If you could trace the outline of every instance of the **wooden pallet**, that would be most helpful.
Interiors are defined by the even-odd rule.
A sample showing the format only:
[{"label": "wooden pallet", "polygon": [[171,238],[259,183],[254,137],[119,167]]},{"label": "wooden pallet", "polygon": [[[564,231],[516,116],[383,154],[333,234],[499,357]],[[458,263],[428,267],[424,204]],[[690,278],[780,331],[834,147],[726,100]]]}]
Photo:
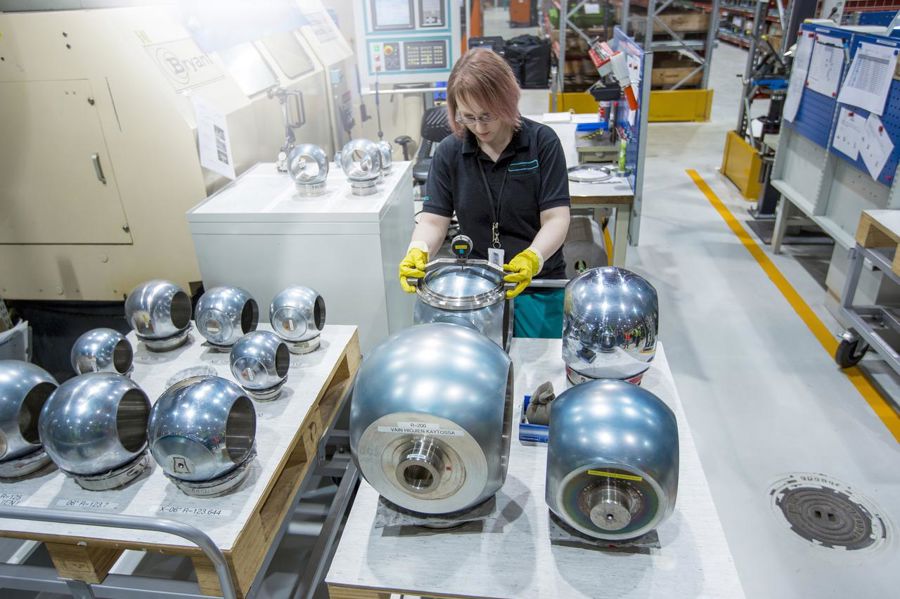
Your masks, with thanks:
[{"label": "wooden pallet", "polygon": [[[231,548],[223,551],[239,597],[245,596],[256,577],[283,521],[291,507],[291,502],[315,458],[319,441],[336,416],[338,404],[350,386],[361,359],[358,334],[354,332],[345,346],[292,440],[260,498]],[[190,558],[194,565],[201,593],[208,595],[222,595],[219,580],[211,561],[196,547],[102,539],[0,530],[0,536],[44,542],[60,578],[78,580],[94,584],[101,583],[125,550],[137,550]]]},{"label": "wooden pallet", "polygon": [[855,238],[856,242],[865,248],[893,248],[895,252],[892,262],[892,270],[895,275],[900,276],[900,251],[896,251],[900,243],[900,211],[894,210],[865,210],[861,215]]}]

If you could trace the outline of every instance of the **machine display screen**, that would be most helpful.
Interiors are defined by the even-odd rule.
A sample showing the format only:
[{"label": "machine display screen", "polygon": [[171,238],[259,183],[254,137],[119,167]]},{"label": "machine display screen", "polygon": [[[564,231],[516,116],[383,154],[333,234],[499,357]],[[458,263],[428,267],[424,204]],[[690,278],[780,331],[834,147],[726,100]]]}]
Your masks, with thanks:
[{"label": "machine display screen", "polygon": [[447,42],[444,40],[431,40],[427,41],[408,41],[404,43],[404,61],[407,70],[431,69],[447,69],[448,63]]},{"label": "machine display screen", "polygon": [[295,35],[293,31],[285,31],[270,35],[263,39],[263,44],[275,60],[282,72],[289,78],[294,79],[314,70],[315,66]]},{"label": "machine display screen", "polygon": [[218,51],[220,56],[225,64],[227,69],[243,93],[250,96],[277,85],[278,81],[272,69],[252,43],[243,43]]},{"label": "machine display screen", "polygon": [[415,29],[413,0],[371,0],[371,8],[373,29],[376,31],[387,31]]},{"label": "machine display screen", "polygon": [[423,28],[442,27],[446,26],[446,17],[444,9],[445,4],[444,0],[419,0],[419,26]]}]

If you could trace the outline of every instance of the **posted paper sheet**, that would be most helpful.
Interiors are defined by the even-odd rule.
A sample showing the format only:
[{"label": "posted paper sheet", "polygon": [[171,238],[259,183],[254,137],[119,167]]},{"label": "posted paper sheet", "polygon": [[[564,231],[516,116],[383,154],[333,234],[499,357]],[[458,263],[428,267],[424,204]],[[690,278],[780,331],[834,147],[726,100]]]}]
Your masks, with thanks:
[{"label": "posted paper sheet", "polygon": [[870,114],[866,122],[864,136],[860,144],[859,150],[864,162],[872,177],[877,180],[893,149],[894,145],[882,123],[881,119],[876,114]]},{"label": "posted paper sheet", "polygon": [[839,102],[853,105],[878,115],[882,115],[897,62],[898,50],[894,48],[870,43],[861,43],[851,64],[849,73],[839,95]]},{"label": "posted paper sheet", "polygon": [[783,112],[783,118],[788,121],[793,121],[797,114],[805,84],[814,41],[814,33],[802,32],[798,39],[796,56],[793,63],[789,85]]},{"label": "posted paper sheet", "polygon": [[844,56],[843,43],[841,39],[817,34],[807,77],[807,87],[830,98],[836,97],[842,71]]},{"label": "posted paper sheet", "polygon": [[838,150],[853,160],[857,160],[859,153],[859,146],[865,133],[866,119],[859,114],[845,108],[841,107],[832,145],[833,148]]},{"label": "posted paper sheet", "polygon": [[225,115],[217,110],[214,106],[202,98],[191,95],[196,117],[200,161],[202,166],[230,179],[235,179],[236,175],[227,124]]}]

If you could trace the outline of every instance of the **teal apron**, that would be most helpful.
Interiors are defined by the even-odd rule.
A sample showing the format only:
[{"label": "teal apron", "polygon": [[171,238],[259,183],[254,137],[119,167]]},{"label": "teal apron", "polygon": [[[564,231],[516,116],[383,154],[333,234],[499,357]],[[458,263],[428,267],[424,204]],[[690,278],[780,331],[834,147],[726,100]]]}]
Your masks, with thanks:
[{"label": "teal apron", "polygon": [[562,338],[564,289],[536,289],[517,296],[514,301],[514,336],[529,338]]}]

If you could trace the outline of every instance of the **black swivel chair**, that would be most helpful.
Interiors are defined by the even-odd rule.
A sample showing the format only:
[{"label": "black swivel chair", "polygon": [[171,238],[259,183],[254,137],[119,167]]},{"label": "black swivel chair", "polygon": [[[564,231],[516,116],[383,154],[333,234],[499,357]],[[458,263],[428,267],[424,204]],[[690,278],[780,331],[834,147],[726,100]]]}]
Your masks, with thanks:
[{"label": "black swivel chair", "polygon": [[445,105],[429,108],[423,115],[420,134],[422,139],[416,157],[416,161],[413,167],[413,177],[416,184],[423,185],[427,178],[434,150],[437,144],[452,133],[449,123],[447,109]]}]

